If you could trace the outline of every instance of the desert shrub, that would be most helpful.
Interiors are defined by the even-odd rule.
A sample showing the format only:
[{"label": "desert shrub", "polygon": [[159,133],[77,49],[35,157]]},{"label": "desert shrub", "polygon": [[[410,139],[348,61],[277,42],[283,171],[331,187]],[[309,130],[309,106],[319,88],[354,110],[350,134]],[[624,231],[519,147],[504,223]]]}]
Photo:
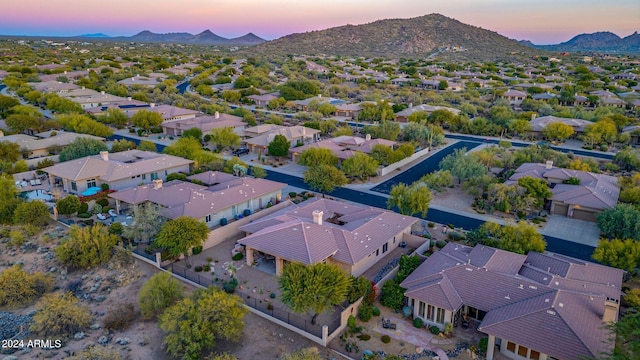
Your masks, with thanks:
[{"label": "desert shrub", "polygon": [[223,287],[224,291],[230,294],[234,292],[238,284],[238,280],[236,278],[232,278],[231,280],[226,283]]},{"label": "desert shrub", "polygon": [[66,360],[120,360],[121,358],[119,351],[116,349],[102,346],[90,345],[86,346],[80,351],[75,352],[75,354],[69,357],[66,357]]},{"label": "desert shrub", "polygon": [[625,292],[625,294],[624,299],[627,305],[627,306],[632,307],[638,309],[640,309],[640,289],[638,288],[633,288]]},{"label": "desert shrub", "polygon": [[102,209],[103,209],[102,205],[96,203],[93,208],[92,211],[93,214],[98,214],[102,213]]},{"label": "desert shrub", "polygon": [[204,264],[202,267],[202,268],[204,272],[208,272],[211,271],[211,268],[209,264]]},{"label": "desert shrub", "polygon": [[72,293],[76,296],[80,295],[82,292],[83,280],[79,278],[69,280],[65,286],[65,290]]},{"label": "desert shrub", "polygon": [[194,271],[197,272],[202,272],[203,268],[202,266],[198,265],[199,266],[195,266]]},{"label": "desert shrub", "polygon": [[442,240],[438,240],[437,242],[436,240],[436,247],[439,248],[443,248],[446,244],[446,242]]},{"label": "desert shrub", "polygon": [[385,344],[386,344],[390,343],[391,339],[389,335],[384,335],[381,337],[381,341]]},{"label": "desert shrub", "polygon": [[61,262],[79,268],[88,268],[103,264],[109,261],[114,247],[118,241],[118,237],[109,233],[107,228],[101,225],[95,225],[91,227],[80,228],[76,226],[71,227],[69,233],[69,238],[56,249],[56,255]]},{"label": "desert shrub", "polygon": [[355,329],[356,327],[356,318],[352,315],[348,317],[347,323],[347,327],[350,329]]},{"label": "desert shrub", "polygon": [[151,319],[160,314],[167,308],[182,299],[184,290],[179,281],[172,277],[170,273],[161,272],[154,275],[143,285],[138,295],[138,301],[143,319]]},{"label": "desert shrub", "polygon": [[446,324],[445,322],[444,334],[447,335],[451,335],[453,331],[453,324],[449,322],[447,322]]},{"label": "desert shrub", "polygon": [[88,203],[84,202],[81,202],[80,207],[78,210],[78,213],[87,213],[88,211]]},{"label": "desert shrub", "polygon": [[435,335],[438,335],[440,333],[440,329],[436,326],[435,325],[430,327],[429,328],[430,332]]},{"label": "desert shrub", "polygon": [[104,320],[103,325],[106,330],[120,330],[125,329],[129,327],[136,317],[134,305],[131,303],[123,303],[116,306],[110,309]]},{"label": "desert shrub", "polygon": [[103,198],[96,200],[96,204],[97,204],[104,208],[105,207],[109,205],[109,203],[108,199],[104,198]]},{"label": "desert shrub", "polygon": [[32,237],[36,235],[42,231],[42,227],[32,224],[25,224],[21,226],[20,227],[20,228],[27,236]]},{"label": "desert shrub", "polygon": [[413,319],[413,326],[417,328],[422,328],[424,325],[424,323],[422,319],[417,317]]},{"label": "desert shrub", "polygon": [[372,318],[373,314],[373,307],[371,304],[365,303],[363,302],[360,306],[358,310],[358,317],[361,321],[366,322],[367,322]]},{"label": "desert shrub", "polygon": [[297,193],[295,192],[289,192],[288,194],[291,199],[292,197],[292,199],[296,197],[297,195]]},{"label": "desert shrub", "polygon": [[110,234],[119,235],[117,236],[122,235],[122,233],[124,229],[123,224],[119,222],[115,222],[109,226],[109,230],[108,230]]},{"label": "desert shrub", "polygon": [[243,254],[241,253],[237,253],[233,255],[232,258],[235,261],[241,260],[243,258]]},{"label": "desert shrub", "polygon": [[40,301],[38,305],[40,309],[34,316],[31,331],[38,334],[46,336],[72,336],[77,332],[82,330],[89,326],[91,322],[91,317],[89,308],[79,304],[79,300],[69,292],[64,294],[46,294]]},{"label": "desert shrub", "polygon": [[367,341],[371,339],[371,336],[368,334],[360,334],[362,335],[358,335],[357,338],[363,341]]},{"label": "desert shrub", "polygon": [[92,215],[88,213],[84,212],[81,212],[77,214],[78,218],[86,219],[91,217]]},{"label": "desert shrub", "polygon": [[44,294],[44,293],[49,292],[53,289],[54,281],[52,276],[47,274],[37,272],[33,274],[24,271],[20,265],[14,265],[0,273],[0,306],[5,306],[11,308],[23,306],[28,304]]},{"label": "desert shrub", "polygon": [[192,254],[195,255],[200,254],[202,252],[203,248],[202,246],[197,246],[192,249]]},{"label": "desert shrub", "polygon": [[17,229],[15,230],[11,230],[9,236],[9,241],[7,244],[14,247],[19,247],[25,243],[26,243],[27,239],[26,235],[21,229]]},{"label": "desert shrub", "polygon": [[433,228],[435,225],[435,223],[430,221],[431,222],[427,222],[429,223],[427,224],[429,228]]}]

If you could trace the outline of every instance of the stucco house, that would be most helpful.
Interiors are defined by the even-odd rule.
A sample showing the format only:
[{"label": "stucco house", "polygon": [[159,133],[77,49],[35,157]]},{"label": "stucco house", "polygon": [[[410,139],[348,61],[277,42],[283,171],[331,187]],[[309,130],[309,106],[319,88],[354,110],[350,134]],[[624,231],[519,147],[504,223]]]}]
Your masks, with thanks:
[{"label": "stucco house", "polygon": [[320,132],[319,130],[296,125],[297,126],[285,126],[270,124],[265,124],[247,128],[245,128],[242,135],[245,139],[244,141],[251,152],[260,153],[266,153],[268,146],[274,139],[276,135],[282,135],[290,142],[291,146],[295,146],[299,144],[305,144],[318,141]]},{"label": "stucco house", "polygon": [[197,128],[201,130],[203,134],[208,134],[212,129],[230,127],[239,133],[246,125],[242,118],[237,116],[216,112],[213,116],[205,115],[187,119],[171,121],[162,123],[161,125],[164,134],[171,136],[181,136],[184,131],[194,128]]},{"label": "stucco house", "polygon": [[416,112],[422,111],[427,113],[429,115],[437,110],[445,110],[450,112],[455,115],[458,115],[460,112],[460,110],[453,108],[441,106],[434,106],[425,104],[421,104],[423,105],[411,106],[395,114],[395,122],[407,122],[410,115]]},{"label": "stucco house", "polygon": [[522,104],[523,100],[527,98],[527,93],[517,90],[511,89],[500,95],[500,98],[505,99],[512,105],[514,106],[518,106]]},{"label": "stucco house", "polygon": [[302,152],[312,147],[319,148],[325,148],[331,150],[338,158],[341,161],[351,157],[357,152],[361,152],[369,155],[376,145],[380,145],[389,147],[393,147],[397,144],[397,142],[379,138],[373,140],[368,133],[365,138],[354,136],[350,136],[344,135],[297,147],[291,148],[289,151],[294,162],[297,162],[299,157]]},{"label": "stucco house", "polygon": [[[553,195],[547,202],[546,208],[550,213],[588,221],[596,221],[599,213],[607,209],[613,208],[617,205],[620,192],[620,189],[617,184],[618,179],[613,176],[582,171],[553,167],[553,162],[549,160],[546,164],[526,163],[517,168],[515,172],[504,184],[514,184],[519,178],[529,176],[547,181],[551,188]],[[580,180],[578,185],[567,183],[571,178]]]},{"label": "stucco house", "polygon": [[51,187],[61,186],[65,192],[78,195],[91,187],[99,187],[106,183],[112,190],[121,190],[133,187],[143,183],[149,183],[157,179],[166,180],[167,174],[181,172],[188,173],[193,161],[170,155],[160,154],[154,152],[135,150],[111,153],[103,151],[98,155],[68,161],[49,167],[40,169],[48,174]]},{"label": "stucco house", "polygon": [[465,322],[479,331],[488,335],[487,359],[493,360],[497,351],[509,359],[554,360],[571,360],[583,358],[599,358],[603,352],[611,351],[613,344],[605,325],[617,321],[623,274],[621,270],[558,255],[532,252],[527,255],[521,255],[481,245],[470,247],[455,243],[448,243],[444,248],[433,254],[402,282],[407,303],[412,309],[414,318],[423,319],[428,326],[434,325],[442,329],[449,323],[458,326]]},{"label": "stucco house", "polygon": [[418,219],[413,217],[402,215],[386,210],[360,205],[347,204],[333,200],[314,198],[299,204],[295,204],[239,228],[248,235],[237,242],[245,246],[247,265],[253,265],[255,261],[275,261],[275,274],[281,274],[286,262],[298,262],[309,265],[324,262],[336,265],[355,277],[361,275],[389,252],[398,247],[403,240],[404,234],[410,235],[411,227]]},{"label": "stucco house", "polygon": [[152,183],[123,190],[108,195],[116,201],[116,210],[121,211],[145,203],[152,203],[158,205],[161,209],[161,215],[169,219],[174,219],[181,216],[188,216],[204,221],[209,227],[218,226],[223,218],[229,220],[243,215],[247,211],[253,213],[258,209],[266,207],[269,203],[274,204],[281,198],[281,191],[287,184],[262,179],[246,177],[238,177],[225,173],[213,171],[190,176],[188,180],[196,180],[203,185],[183,181],[175,180],[164,183],[161,179],[155,179]]},{"label": "stucco house", "polygon": [[61,148],[68,145],[79,138],[87,138],[101,141],[105,141],[105,138],[84,134],[80,134],[71,132],[59,131],[46,131],[48,132],[38,133],[33,136],[22,134],[18,134],[3,136],[0,135],[0,141],[5,141],[15,143],[20,146],[21,154],[24,159],[30,159],[50,156],[50,151],[56,148]]},{"label": "stucco house", "polygon": [[580,134],[584,132],[586,126],[594,123],[588,120],[568,118],[555,117],[550,115],[551,116],[536,117],[531,119],[529,123],[533,129],[530,131],[537,135],[543,132],[548,125],[552,123],[562,123],[571,126],[576,134]]}]

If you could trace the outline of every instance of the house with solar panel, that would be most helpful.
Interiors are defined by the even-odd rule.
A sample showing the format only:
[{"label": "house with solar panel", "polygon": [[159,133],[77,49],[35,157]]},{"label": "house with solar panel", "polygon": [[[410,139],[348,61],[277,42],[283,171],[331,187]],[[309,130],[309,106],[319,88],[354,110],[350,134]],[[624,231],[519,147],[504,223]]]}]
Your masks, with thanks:
[{"label": "house with solar panel", "polygon": [[411,307],[414,318],[420,318],[429,326],[436,326],[442,330],[448,322],[456,326],[476,328],[478,332],[488,335],[487,359],[493,359],[497,352],[511,359],[552,360],[566,360],[598,358],[604,353],[612,350],[613,346],[606,325],[617,321],[623,274],[622,270],[559,255],[531,252],[526,256],[481,245],[471,247],[449,242],[441,251],[435,252],[400,284],[405,290],[406,303]]}]

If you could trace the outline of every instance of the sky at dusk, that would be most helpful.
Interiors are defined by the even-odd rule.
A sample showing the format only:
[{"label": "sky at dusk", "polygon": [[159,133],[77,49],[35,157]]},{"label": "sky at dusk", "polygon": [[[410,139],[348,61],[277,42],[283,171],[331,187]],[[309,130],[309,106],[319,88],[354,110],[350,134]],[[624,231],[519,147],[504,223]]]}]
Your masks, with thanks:
[{"label": "sky at dusk", "polygon": [[207,29],[221,36],[229,38],[241,36],[249,32],[270,40],[292,33],[323,29],[348,24],[360,24],[387,18],[410,18],[437,12],[462,22],[495,31],[510,38],[531,40],[534,44],[547,44],[563,42],[578,34],[600,31],[611,31],[623,37],[640,30],[640,0],[346,0],[303,1],[299,0],[112,0],[107,2],[91,0],[22,0],[16,1],[2,0],[0,7],[0,35],[33,35],[72,36],[91,33],[102,33],[112,36],[131,36],[145,29],[158,33],[175,32],[187,32],[195,34]]}]

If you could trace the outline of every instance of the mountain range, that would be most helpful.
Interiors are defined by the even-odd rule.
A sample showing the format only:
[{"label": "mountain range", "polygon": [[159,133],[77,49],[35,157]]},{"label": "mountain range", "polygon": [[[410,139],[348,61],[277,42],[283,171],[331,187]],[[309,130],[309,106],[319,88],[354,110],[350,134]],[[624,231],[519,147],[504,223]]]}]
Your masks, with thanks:
[{"label": "mountain range", "polygon": [[228,39],[215,34],[208,29],[198,34],[192,34],[184,32],[176,33],[156,33],[146,30],[132,36],[109,37],[103,34],[87,34],[78,36],[78,38],[100,38],[105,40],[120,41],[145,42],[168,43],[179,43],[205,45],[221,45],[250,46],[259,44],[267,41],[252,33],[249,33],[240,37]]},{"label": "mountain range", "polygon": [[573,52],[590,52],[627,53],[636,54],[640,53],[640,34],[637,32],[623,38],[611,32],[597,32],[589,34],[581,34],[574,37],[568,41],[559,44],[551,45],[536,45],[526,40],[520,41],[521,44],[528,46],[550,51]]}]

